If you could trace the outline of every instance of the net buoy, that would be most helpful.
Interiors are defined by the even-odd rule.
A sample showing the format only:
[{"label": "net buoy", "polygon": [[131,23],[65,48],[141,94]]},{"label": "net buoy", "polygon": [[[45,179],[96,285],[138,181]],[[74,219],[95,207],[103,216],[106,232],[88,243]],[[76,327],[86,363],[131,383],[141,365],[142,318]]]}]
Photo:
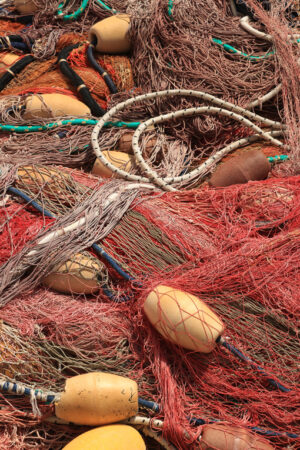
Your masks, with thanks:
[{"label": "net buoy", "polygon": [[1,54],[0,59],[0,69],[6,69],[8,68],[15,63],[20,59],[20,56],[13,53],[4,53],[6,54]]},{"label": "net buoy", "polygon": [[[117,147],[118,150],[125,153],[133,154],[132,143],[132,139],[134,132],[130,131],[128,131],[121,136],[118,142]],[[144,148],[145,152],[151,154],[151,152],[155,146],[157,142],[157,138],[151,138],[145,143]]]},{"label": "net buoy", "polygon": [[257,149],[253,149],[251,150],[247,150],[239,154],[234,156],[223,163],[219,164],[217,168],[209,180],[209,184],[215,187],[223,187],[236,184],[241,184],[246,183],[251,180],[262,180],[266,178],[271,169],[270,163],[262,151]]},{"label": "net buoy", "polygon": [[19,167],[17,173],[18,177],[15,183],[16,187],[24,191],[25,190],[34,193],[38,194],[41,188],[43,188],[43,192],[47,193],[49,195],[54,190],[57,195],[64,195],[64,200],[67,204],[68,200],[65,194],[65,185],[69,185],[70,178],[68,175],[58,170],[38,165],[30,165],[28,166],[23,166]]},{"label": "net buoy", "polygon": [[107,18],[99,22],[92,26],[89,32],[89,40],[92,44],[95,42],[95,47],[98,52],[112,54],[127,53],[130,51],[131,45],[128,33],[130,26],[130,16],[126,14],[119,14]]},{"label": "net buoy", "polygon": [[64,116],[86,117],[91,115],[90,109],[83,103],[76,99],[66,95],[60,94],[45,94],[41,95],[30,95],[25,100],[25,110],[22,117],[27,120],[37,118],[54,118]]},{"label": "net buoy", "polygon": [[109,425],[93,429],[82,434],[77,437],[64,447],[63,450],[147,450],[143,439],[139,433],[134,428],[127,425],[119,424],[114,425]]},{"label": "net buoy", "polygon": [[149,320],[159,333],[169,341],[187,349],[205,353],[210,353],[216,345],[216,340],[224,332],[224,325],[217,315],[202,301],[194,295],[163,285],[159,285],[152,291],[148,295],[144,304],[144,312]]},{"label": "net buoy", "polygon": [[14,5],[18,12],[22,14],[32,14],[38,10],[38,7],[33,0],[14,0]]},{"label": "net buoy", "polygon": [[51,272],[51,273],[42,279],[42,284],[47,287],[51,288],[58,292],[76,294],[90,294],[99,291],[100,287],[107,283],[108,277],[105,265],[88,252],[84,252],[76,254],[63,263],[56,266]]},{"label": "net buoy", "polygon": [[198,448],[202,450],[208,450],[212,449],[223,450],[273,450],[273,447],[267,442],[260,437],[240,427],[231,426],[224,424],[210,424],[204,426],[201,437],[200,444]]},{"label": "net buoy", "polygon": [[[127,172],[129,172],[132,166],[134,158],[126,153],[121,152],[112,150],[113,151],[104,151],[102,152],[105,157],[110,163],[119,168]],[[97,158],[92,169],[92,174],[98,175],[104,178],[116,178],[119,176],[113,173],[109,168],[105,166],[99,158]]]},{"label": "net buoy", "polygon": [[72,377],[66,381],[65,390],[61,395],[55,406],[55,413],[58,418],[81,425],[97,426],[121,421],[137,414],[138,410],[138,389],[135,381],[120,376],[99,372],[95,372]]}]

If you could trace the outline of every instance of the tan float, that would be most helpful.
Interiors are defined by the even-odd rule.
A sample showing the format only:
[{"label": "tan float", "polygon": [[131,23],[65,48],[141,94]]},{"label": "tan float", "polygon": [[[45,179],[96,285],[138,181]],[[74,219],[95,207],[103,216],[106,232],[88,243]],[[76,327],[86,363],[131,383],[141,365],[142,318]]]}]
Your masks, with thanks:
[{"label": "tan float", "polygon": [[[130,154],[133,154],[132,143],[132,139],[134,132],[130,131],[128,131],[121,136],[118,142],[117,149],[122,152]],[[147,141],[144,147],[143,145],[143,151],[144,149],[146,155],[151,155],[152,151],[155,146],[158,140],[154,137],[147,140]]]},{"label": "tan float", "polygon": [[14,5],[17,10],[22,14],[28,14],[28,15],[32,14],[38,10],[38,6],[36,4],[33,0],[14,0]]},{"label": "tan float", "polygon": [[64,447],[63,450],[146,450],[145,444],[140,434],[134,428],[127,425],[119,424],[114,425],[109,425],[93,429],[82,434],[77,437]]},{"label": "tan float", "polygon": [[42,284],[57,291],[57,292],[75,294],[90,294],[99,291],[100,287],[107,281],[107,271],[103,263],[87,252],[84,252],[76,254],[71,258],[54,268],[51,273],[42,279]]},{"label": "tan float", "polygon": [[[53,196],[54,191],[56,195],[62,194],[65,198],[65,186],[70,184],[70,176],[62,172],[55,169],[50,169],[43,166],[37,165],[35,166],[23,166],[19,167],[17,173],[18,177],[15,183],[15,186],[20,189],[24,189],[29,190],[33,193],[39,193],[41,188],[43,188],[43,193],[48,193]],[[68,203],[68,199],[64,198],[65,202]]]},{"label": "tan float", "polygon": [[66,380],[65,392],[61,394],[59,401],[55,404],[55,413],[58,418],[81,425],[97,426],[121,421],[137,414],[138,408],[138,391],[136,382],[127,378],[102,372],[97,372],[76,376]]},{"label": "tan float", "polygon": [[7,53],[0,56],[0,69],[6,69],[13,65],[15,63],[20,59],[20,56],[17,55],[13,53]]},{"label": "tan float", "polygon": [[[129,172],[132,166],[134,159],[133,157],[125,153],[111,150],[113,151],[104,151],[102,152],[105,158],[112,164],[118,168],[123,170]],[[92,169],[92,174],[98,175],[104,178],[118,178],[118,175],[114,173],[107,167],[101,162],[99,158],[97,158]]]},{"label": "tan float", "polygon": [[247,150],[239,154],[234,156],[223,163],[221,161],[216,170],[212,175],[209,181],[209,184],[215,187],[223,187],[236,184],[241,184],[246,183],[251,180],[261,180],[266,179],[271,168],[271,166],[267,158],[263,153],[263,152],[257,149]]},{"label": "tan float", "polygon": [[223,424],[212,424],[210,425],[205,425],[202,432],[199,449],[204,450],[209,450],[213,449],[222,450],[273,450],[273,448],[270,444],[260,437],[240,427],[231,426]]},{"label": "tan float", "polygon": [[92,26],[89,32],[89,41],[92,42],[96,40],[95,47],[97,51],[104,53],[113,54],[126,53],[130,51],[131,45],[128,35],[128,33],[130,26],[130,16],[126,14],[121,14],[112,16],[101,21]]},{"label": "tan float", "polygon": [[212,351],[216,344],[216,339],[224,332],[224,326],[222,322],[214,312],[202,301],[194,295],[163,285],[159,285],[148,295],[144,305],[144,311],[149,320],[159,333],[168,340],[184,348],[204,353],[208,353]]},{"label": "tan float", "polygon": [[40,95],[31,95],[26,98],[25,103],[25,110],[22,117],[27,120],[37,118],[53,118],[65,116],[84,117],[90,116],[91,113],[89,108],[85,104],[74,98],[63,94],[44,94]]}]

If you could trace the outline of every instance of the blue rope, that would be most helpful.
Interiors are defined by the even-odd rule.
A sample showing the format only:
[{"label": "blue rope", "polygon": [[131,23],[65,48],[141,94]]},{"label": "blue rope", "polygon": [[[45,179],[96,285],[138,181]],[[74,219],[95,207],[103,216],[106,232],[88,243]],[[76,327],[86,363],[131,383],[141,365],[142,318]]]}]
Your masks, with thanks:
[{"label": "blue rope", "polygon": [[16,393],[20,393],[17,395],[22,395],[29,396],[33,395],[38,398],[37,399],[47,403],[49,404],[53,403],[56,399],[56,395],[54,394],[47,394],[43,393],[43,391],[36,389],[35,390],[24,386],[21,384],[19,384],[7,381],[3,382],[1,380],[0,387],[1,391],[10,393],[11,392]]},{"label": "blue rope", "polygon": [[[131,275],[127,274],[110,255],[103,250],[98,244],[92,244],[92,248],[111,265],[112,268],[116,270],[118,274],[122,276],[125,280],[129,281],[133,281],[135,279]],[[18,189],[10,187],[6,190],[20,197],[26,201],[31,205],[38,211],[48,217],[53,218],[57,217],[47,210],[41,207],[36,201],[32,199],[26,194]],[[114,301],[120,302],[127,301],[128,298],[117,299],[111,291],[109,291],[107,287],[103,287],[103,291],[110,299],[114,299]]]},{"label": "blue rope", "polygon": [[141,406],[152,410],[157,413],[160,412],[160,406],[155,402],[150,401],[143,399],[139,397],[138,399],[138,403],[140,407]]},{"label": "blue rope", "polygon": [[127,274],[110,255],[105,252],[99,245],[94,243],[92,246],[93,249],[111,265],[112,268],[116,270],[118,274],[122,276],[126,281],[133,281],[134,279],[131,275]]},{"label": "blue rope", "polygon": [[218,338],[217,341],[219,343],[229,350],[232,353],[240,359],[250,364],[251,367],[255,369],[259,372],[265,377],[266,377],[268,382],[282,392],[286,393],[291,392],[291,389],[287,388],[280,383],[273,379],[270,374],[269,374],[261,367],[254,362],[252,360],[231,344],[230,344],[226,341],[222,339]]},{"label": "blue rope", "polygon": [[55,218],[55,216],[53,214],[46,210],[38,204],[35,200],[31,199],[28,195],[21,191],[13,187],[8,187],[7,191],[12,193],[20,197],[26,201],[31,205],[37,210],[46,216],[51,218]]},{"label": "blue rope", "polygon": [[[233,354],[242,360],[249,363],[251,367],[255,369],[267,378],[268,382],[281,391],[287,393],[291,391],[291,389],[284,387],[282,384],[271,378],[271,375],[269,374],[262,368],[255,363],[248,357],[231,344],[230,344],[219,337],[216,342],[219,343],[229,350]],[[135,281],[133,277],[122,269],[116,261],[97,244],[95,242],[91,247],[103,258],[107,261],[110,266],[122,277],[127,281]],[[44,209],[28,196],[22,192],[15,188],[9,186],[8,191],[9,191],[21,197],[38,210],[49,217],[56,218],[50,212]],[[127,301],[130,299],[129,297],[117,299],[112,292],[109,292],[107,287],[103,287],[103,291],[110,299],[114,299],[114,301],[119,302]],[[141,287],[141,283],[136,283],[136,287]]]},{"label": "blue rope", "polygon": [[[287,437],[295,439],[299,439],[299,435],[292,433],[287,432],[285,433],[275,431],[271,430],[265,430],[259,427],[252,427],[248,427],[248,428],[262,435],[273,437]],[[150,401],[139,398],[138,401],[139,405],[147,408],[152,410],[157,413],[162,411],[160,405],[155,402]],[[215,423],[220,420],[213,419],[209,420],[205,420],[200,418],[192,417],[187,417],[187,419],[191,425],[200,426],[206,424]]]}]

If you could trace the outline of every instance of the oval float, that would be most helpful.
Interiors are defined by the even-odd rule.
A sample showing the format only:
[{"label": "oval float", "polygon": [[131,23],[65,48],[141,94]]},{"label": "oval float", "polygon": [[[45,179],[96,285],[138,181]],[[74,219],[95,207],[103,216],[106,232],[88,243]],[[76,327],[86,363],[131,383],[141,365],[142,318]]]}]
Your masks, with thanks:
[{"label": "oval float", "polygon": [[26,14],[30,15],[37,11],[38,9],[38,7],[33,0],[14,0],[14,5],[17,10],[22,14]]},{"label": "oval float", "polygon": [[247,183],[249,181],[261,180],[266,179],[271,168],[271,166],[267,158],[262,151],[255,149],[247,150],[227,160],[223,163],[220,163],[215,171],[212,175],[209,181],[209,184],[215,187],[225,187],[230,185]]},{"label": "oval float", "polygon": [[199,449],[204,450],[209,450],[213,449],[222,450],[232,450],[230,449],[239,450],[273,450],[273,448],[270,444],[260,437],[240,427],[225,425],[227,424],[210,424],[204,426],[202,431]]},{"label": "oval float", "polygon": [[58,418],[80,425],[84,425],[95,426],[117,422],[136,415],[138,411],[138,390],[136,382],[127,378],[102,372],[88,373],[90,374],[79,375],[71,378],[66,381],[65,390],[61,395],[59,400],[55,406],[55,413]]},{"label": "oval float", "polygon": [[0,69],[6,69],[13,65],[15,63],[20,59],[20,56],[13,53],[5,53],[0,56]]},{"label": "oval float", "polygon": [[25,99],[25,110],[23,114],[23,119],[46,118],[53,118],[65,116],[86,117],[91,115],[90,109],[85,104],[74,98],[63,94],[46,94],[38,95],[34,94],[29,96]]},{"label": "oval float", "polygon": [[130,51],[131,45],[128,33],[130,26],[130,16],[126,14],[119,14],[107,18],[99,22],[92,26],[89,32],[89,40],[92,44],[96,40],[95,48],[99,52],[111,54],[126,53]]},{"label": "oval float", "polygon": [[89,294],[96,292],[107,282],[108,278],[107,270],[104,264],[88,252],[83,252],[76,254],[63,263],[56,266],[47,276],[42,279],[42,284],[57,291],[62,293]]},{"label": "oval float", "polygon": [[64,447],[63,450],[146,450],[145,444],[140,434],[134,428],[127,425],[119,424],[114,425],[109,425],[93,429],[82,434],[77,437]]},{"label": "oval float", "polygon": [[216,339],[224,332],[224,326],[222,322],[214,312],[202,301],[194,295],[163,285],[159,285],[154,290],[149,293],[144,304],[144,311],[149,320],[159,333],[168,340],[187,349],[204,353],[208,353],[212,351],[216,345]]},{"label": "oval float", "polygon": [[[123,170],[129,172],[133,164],[134,158],[126,153],[121,152],[111,150],[113,151],[104,151],[102,152],[106,159],[112,164],[118,168]],[[97,158],[92,169],[92,174],[98,175],[104,178],[119,178],[118,174],[114,173],[106,166],[102,162],[99,158]]]}]

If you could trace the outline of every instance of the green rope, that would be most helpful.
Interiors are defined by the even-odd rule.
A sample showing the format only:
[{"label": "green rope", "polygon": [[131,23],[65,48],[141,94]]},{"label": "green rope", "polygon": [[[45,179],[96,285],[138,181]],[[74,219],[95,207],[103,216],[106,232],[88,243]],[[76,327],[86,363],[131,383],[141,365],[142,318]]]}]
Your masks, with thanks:
[{"label": "green rope", "polygon": [[62,10],[65,5],[65,3],[61,3],[58,8],[58,15],[59,17],[63,15],[62,19],[66,21],[69,20],[75,20],[83,13],[87,6],[89,2],[89,0],[83,0],[80,7],[74,12],[70,14],[64,15]]},{"label": "green rope", "polygon": [[273,156],[268,157],[269,162],[272,163],[288,160],[289,158],[289,156],[287,155],[277,155],[272,157]]},{"label": "green rope", "polygon": [[174,3],[173,0],[168,0],[168,14],[172,19],[173,20],[172,14],[173,6],[174,6],[173,3]]},{"label": "green rope", "polygon": [[212,41],[216,44],[222,46],[224,49],[225,50],[231,53],[239,55],[244,57],[250,60],[258,60],[266,58],[274,55],[276,51],[272,51],[263,55],[257,56],[249,55],[236,49],[230,45],[222,42],[220,39],[212,38]]},{"label": "green rope", "polygon": [[99,4],[105,9],[109,11],[110,11],[115,14],[116,13],[118,12],[114,9],[105,4],[104,2],[100,0],[96,0],[98,4]]},{"label": "green rope", "polygon": [[[59,17],[66,21],[69,20],[75,20],[83,13],[87,6],[89,2],[89,0],[83,0],[80,7],[74,12],[70,14],[63,15],[63,8],[67,5],[68,1],[68,0],[67,1],[60,3],[58,7],[57,13],[58,17]],[[98,4],[102,6],[105,10],[110,11],[114,13],[118,12],[114,9],[113,9],[107,5],[101,0],[96,0]]]},{"label": "green rope", "polygon": [[[98,120],[90,119],[72,119],[70,120],[63,120],[58,122],[54,122],[43,125],[27,126],[19,126],[0,124],[0,131],[6,131],[19,133],[23,133],[36,132],[43,131],[66,125],[96,125],[98,122]],[[140,124],[140,122],[125,122],[121,121],[113,122],[110,121],[105,123],[105,127],[111,126],[120,127],[124,127],[136,129]]]}]

